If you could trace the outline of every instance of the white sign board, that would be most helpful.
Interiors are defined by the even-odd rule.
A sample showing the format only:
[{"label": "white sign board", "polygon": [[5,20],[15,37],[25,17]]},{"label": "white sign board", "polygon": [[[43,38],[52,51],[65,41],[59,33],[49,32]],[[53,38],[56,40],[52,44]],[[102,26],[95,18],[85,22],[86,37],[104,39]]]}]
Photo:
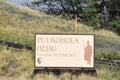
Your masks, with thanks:
[{"label": "white sign board", "polygon": [[50,67],[54,67],[65,68],[63,67],[71,68],[82,67],[89,68],[93,68],[94,66],[94,35],[79,35],[79,34],[77,35],[73,34],[75,35],[69,34],[65,35],[61,34],[36,34],[35,39],[35,68]]}]

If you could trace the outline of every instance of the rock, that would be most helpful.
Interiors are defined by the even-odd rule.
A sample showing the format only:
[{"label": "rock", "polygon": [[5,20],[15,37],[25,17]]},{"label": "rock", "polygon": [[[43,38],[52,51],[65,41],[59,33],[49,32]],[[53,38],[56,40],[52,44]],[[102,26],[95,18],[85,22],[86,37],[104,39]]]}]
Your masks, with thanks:
[{"label": "rock", "polygon": [[14,68],[18,67],[19,66],[15,63],[17,62],[12,61],[9,66],[9,67]]},{"label": "rock", "polygon": [[[18,65],[15,61],[11,61],[9,65],[5,67],[7,68],[4,69],[5,74],[6,74],[11,70],[9,69],[14,69],[18,67]],[[14,73],[16,73],[15,71]]]},{"label": "rock", "polygon": [[20,73],[15,72],[9,76],[13,77],[17,77],[19,74]]}]

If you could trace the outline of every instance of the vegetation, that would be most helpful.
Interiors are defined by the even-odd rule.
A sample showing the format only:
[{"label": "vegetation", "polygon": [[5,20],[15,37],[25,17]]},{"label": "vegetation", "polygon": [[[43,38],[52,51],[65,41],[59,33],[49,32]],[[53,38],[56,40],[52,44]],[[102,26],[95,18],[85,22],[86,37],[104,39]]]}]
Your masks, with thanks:
[{"label": "vegetation", "polygon": [[[48,11],[53,14],[62,14],[67,15],[73,18],[76,18],[73,16],[77,15],[78,16],[78,20],[81,22],[86,24],[90,26],[94,26],[95,30],[97,28],[104,29],[102,28],[107,29],[117,32],[119,34],[120,34],[119,32],[120,28],[118,26],[120,23],[117,22],[119,22],[120,22],[120,1],[118,0],[36,0],[32,2],[35,6],[37,3],[38,7],[42,2],[43,5],[43,3],[47,4],[49,8]],[[110,24],[112,23],[116,23],[117,24]],[[117,21],[116,20],[117,18]]]},{"label": "vegetation", "polygon": [[[35,33],[75,33],[74,30],[74,24],[75,26],[74,20],[65,19],[64,20],[62,16],[58,16],[48,15],[42,12],[19,6],[18,6],[11,4],[5,3],[5,2],[1,0],[0,3],[0,40],[4,40],[7,41],[21,43],[19,44],[34,46],[34,37]],[[32,72],[34,68],[34,51],[29,51],[25,49],[18,50],[16,49],[8,49],[4,44],[0,44],[0,80],[46,80],[46,79],[53,80],[70,80],[71,76],[71,74],[67,73],[60,75],[60,77],[56,76],[51,73],[50,75],[46,74],[38,74],[32,78]],[[113,59],[111,60],[118,59],[119,61],[120,53],[120,49],[119,51],[120,43],[120,37],[114,33],[110,31],[104,30],[96,31],[91,27],[78,23],[77,25],[78,29],[78,34],[95,34],[96,38],[95,47],[96,48],[95,53],[95,57],[98,58]],[[111,80],[109,79],[115,80],[119,80],[120,78],[120,71],[118,71],[115,69],[110,69],[105,65],[101,67],[96,66],[96,68],[98,75],[97,77],[92,77],[88,75],[83,74],[76,76],[74,74],[73,79],[74,80],[82,80],[80,79],[86,80],[90,79],[91,80]]]},{"label": "vegetation", "polygon": [[[50,16],[45,14],[45,13],[34,10],[32,10],[28,8],[24,8],[20,6],[13,7],[16,5],[5,4],[7,3],[1,2],[0,9],[1,7],[0,18],[0,38],[4,40],[13,41],[11,42],[16,42],[28,45],[33,45],[34,41],[34,34],[37,33],[69,33],[74,32],[74,20],[70,20],[62,19],[64,17],[58,16],[59,17],[55,16],[50,15],[52,16]],[[84,24],[80,24],[78,25],[79,31],[84,32],[86,32],[91,31],[86,27],[88,26],[82,25]],[[85,31],[82,31],[83,30]]]},{"label": "vegetation", "polygon": [[[65,73],[59,76],[59,77],[55,75],[54,76],[51,72],[48,76],[48,74],[38,74],[33,77],[32,78],[32,73],[34,69],[34,61],[33,52],[23,49],[21,50],[12,49],[6,50],[6,47],[5,46],[1,46],[0,49],[0,63],[2,63],[2,65],[0,65],[0,79],[3,80],[22,80],[20,79],[25,80],[48,80],[46,79],[53,80],[71,80],[71,74],[67,73]],[[116,68],[114,69],[109,69],[106,65],[102,65],[104,66],[96,67],[96,68],[98,76],[96,77],[84,74],[79,74],[78,76],[76,75],[72,75],[72,80],[82,80],[80,79],[87,80],[108,80],[106,79],[119,80],[120,78],[120,70],[119,72]],[[3,54],[5,55],[2,55]]]}]

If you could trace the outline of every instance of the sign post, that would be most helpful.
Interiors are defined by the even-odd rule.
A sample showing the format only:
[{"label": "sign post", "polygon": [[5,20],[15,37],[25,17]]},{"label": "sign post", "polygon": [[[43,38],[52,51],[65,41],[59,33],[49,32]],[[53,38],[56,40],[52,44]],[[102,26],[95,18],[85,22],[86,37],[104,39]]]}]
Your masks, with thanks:
[{"label": "sign post", "polygon": [[64,68],[62,69],[71,68],[87,68],[94,69],[94,35],[88,35],[72,34],[36,34],[35,37],[35,56],[34,65],[35,69],[46,68],[54,68],[52,69],[59,68]]}]

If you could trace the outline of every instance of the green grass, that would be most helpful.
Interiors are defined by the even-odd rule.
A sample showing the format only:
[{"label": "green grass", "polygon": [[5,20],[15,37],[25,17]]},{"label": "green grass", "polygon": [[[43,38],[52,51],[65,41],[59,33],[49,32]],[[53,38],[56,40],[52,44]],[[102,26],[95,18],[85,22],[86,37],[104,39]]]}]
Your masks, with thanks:
[{"label": "green grass", "polygon": [[95,32],[96,37],[95,38],[95,50],[96,48],[95,52],[95,56],[98,58],[108,59],[112,60],[116,59],[119,60],[120,54],[120,38],[119,40],[120,37],[118,36],[114,33],[110,31],[107,31],[103,30],[99,32]]},{"label": "green grass", "polygon": [[[74,34],[74,20],[70,20],[66,19],[62,16],[58,16],[48,15],[40,11],[34,10],[27,8],[11,4],[6,3],[2,0],[0,2],[0,40],[3,40],[7,41],[21,43],[19,44],[34,46],[34,37],[35,33],[70,33]],[[69,73],[65,73],[59,77],[56,76],[52,74],[49,75],[45,74],[40,74],[36,75],[33,79],[31,77],[32,72],[34,68],[34,52],[23,49],[19,51],[20,50],[7,50],[5,46],[1,44],[0,45],[0,80],[24,80],[47,80],[45,79],[54,80],[70,80],[70,75]],[[78,23],[78,32],[75,33],[80,34],[95,34],[95,57],[97,58],[101,58],[114,60],[115,59],[119,60],[120,56],[120,36],[119,36],[112,32],[106,30],[94,31],[93,28],[80,23]],[[112,70],[109,69],[105,66],[100,67],[102,68],[96,67],[98,75],[98,77],[92,77],[88,75],[83,74],[78,76],[73,76],[73,80],[118,80],[120,79],[119,74],[120,76],[120,71]]]}]

